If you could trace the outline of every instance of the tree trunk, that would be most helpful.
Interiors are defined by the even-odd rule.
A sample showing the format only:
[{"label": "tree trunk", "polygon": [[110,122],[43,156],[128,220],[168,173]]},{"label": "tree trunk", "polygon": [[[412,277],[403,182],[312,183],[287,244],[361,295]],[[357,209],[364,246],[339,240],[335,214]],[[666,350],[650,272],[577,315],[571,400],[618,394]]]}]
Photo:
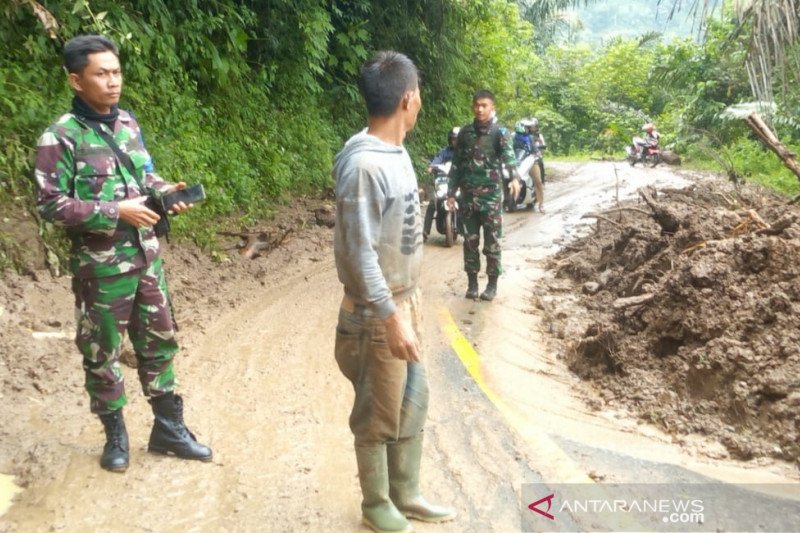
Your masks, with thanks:
[{"label": "tree trunk", "polygon": [[800,179],[800,166],[796,159],[796,154],[792,152],[781,143],[769,127],[761,118],[757,113],[751,113],[745,120],[758,137],[775,153],[779,156],[787,168],[788,168]]}]

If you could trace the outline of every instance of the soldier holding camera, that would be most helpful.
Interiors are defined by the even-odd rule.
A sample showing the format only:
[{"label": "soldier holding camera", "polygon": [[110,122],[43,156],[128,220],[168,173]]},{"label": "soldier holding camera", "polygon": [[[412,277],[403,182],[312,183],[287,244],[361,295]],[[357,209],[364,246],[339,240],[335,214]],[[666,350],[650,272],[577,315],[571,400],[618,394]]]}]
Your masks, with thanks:
[{"label": "soldier holding camera", "polygon": [[[39,139],[36,160],[37,208],[42,218],[66,229],[72,243],[70,260],[77,319],[76,344],[82,355],[91,412],[98,415],[104,426],[107,439],[100,462],[104,469],[121,472],[129,465],[129,443],[121,409],[128,402],[118,360],[124,331],[128,331],[138,362],[138,375],[145,395],[149,397],[155,419],[148,446],[149,451],[205,461],[211,461],[212,450],[198,442],[184,424],[182,398],[175,393],[173,358],[178,348],[163,266],[154,226],[162,216],[144,203],[186,187],[185,183],[169,184],[154,173],[149,155],[144,146],[137,121],[128,112],[117,108],[123,83],[116,44],[99,35],[85,35],[72,38],[64,46],[64,66],[74,95],[72,111],[61,116]],[[180,201],[170,211],[177,213],[192,207]]]}]

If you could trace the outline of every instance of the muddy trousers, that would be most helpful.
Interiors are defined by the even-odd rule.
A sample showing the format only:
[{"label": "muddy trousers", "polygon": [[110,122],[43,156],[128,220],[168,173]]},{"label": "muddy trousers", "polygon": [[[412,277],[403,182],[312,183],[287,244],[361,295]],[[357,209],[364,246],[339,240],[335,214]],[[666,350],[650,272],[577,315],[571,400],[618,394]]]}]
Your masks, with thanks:
[{"label": "muddy trousers", "polygon": [[477,198],[472,199],[462,199],[461,204],[465,236],[463,247],[464,269],[467,273],[478,273],[481,267],[480,254],[480,231],[483,227],[483,253],[486,257],[486,274],[492,276],[497,276],[502,273],[500,239],[502,235],[502,212],[500,200],[488,202]]},{"label": "muddy trousers", "polygon": [[[342,301],[336,333],[335,356],[340,369],[354,387],[355,397],[349,421],[354,437],[360,484],[363,498],[361,503],[363,521],[373,530],[403,532],[412,530],[410,524],[391,498],[390,486],[401,481],[397,472],[392,470],[389,452],[402,447],[406,443],[420,441],[427,413],[429,390],[424,364],[401,361],[391,355],[386,340],[386,332],[383,321],[362,305],[355,305],[347,296]],[[411,324],[416,335],[420,339],[419,291],[397,303],[397,312]],[[418,461],[413,467],[414,472],[405,476],[418,480],[420,467]]]},{"label": "muddy trousers", "polygon": [[[410,363],[391,356],[386,340],[386,332],[383,321],[362,305],[355,305],[346,296],[340,309],[336,333],[335,355],[338,366],[354,387],[355,398],[349,421],[357,446],[367,446],[386,443],[416,436],[422,431],[427,415],[429,392],[426,371],[423,363]],[[397,303],[397,312],[410,322],[418,338],[422,335],[419,306],[419,292],[411,296]]]},{"label": "muddy trousers", "polygon": [[73,279],[73,290],[76,302],[77,346],[83,356],[83,367],[85,371],[85,387],[90,397],[90,408],[93,413],[103,414],[118,410],[127,403],[122,372],[118,361],[124,333],[128,333],[138,361],[138,375],[145,395],[156,397],[175,389],[173,358],[178,348],[175,336],[175,330],[161,258],[146,268],[120,275],[82,280]]}]

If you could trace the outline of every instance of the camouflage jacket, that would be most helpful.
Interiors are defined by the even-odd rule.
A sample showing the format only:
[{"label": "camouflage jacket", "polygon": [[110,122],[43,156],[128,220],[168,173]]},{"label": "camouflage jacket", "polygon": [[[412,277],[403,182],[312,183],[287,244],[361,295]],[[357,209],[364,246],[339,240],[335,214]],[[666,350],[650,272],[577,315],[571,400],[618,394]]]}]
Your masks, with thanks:
[{"label": "camouflage jacket", "polygon": [[121,110],[112,133],[104,123],[100,126],[112,134],[121,150],[129,155],[139,175],[137,180],[117,158],[111,147],[92,128],[70,113],[63,115],[40,136],[37,147],[35,173],[37,210],[42,218],[65,228],[72,242],[70,270],[79,279],[104,277],[129,272],[148,265],[159,256],[159,244],[152,227],[137,228],[119,219],[118,201],[139,197],[144,194],[139,183],[156,195],[162,194],[170,185],[152,171],[151,159],[142,142],[138,123],[128,112]]},{"label": "camouflage jacket", "polygon": [[517,165],[510,133],[506,128],[493,123],[483,132],[474,122],[463,127],[458,136],[451,169],[449,173],[449,195],[454,196],[458,187],[466,197],[484,197],[493,201],[501,197],[503,188],[502,177],[503,165],[514,170]]}]

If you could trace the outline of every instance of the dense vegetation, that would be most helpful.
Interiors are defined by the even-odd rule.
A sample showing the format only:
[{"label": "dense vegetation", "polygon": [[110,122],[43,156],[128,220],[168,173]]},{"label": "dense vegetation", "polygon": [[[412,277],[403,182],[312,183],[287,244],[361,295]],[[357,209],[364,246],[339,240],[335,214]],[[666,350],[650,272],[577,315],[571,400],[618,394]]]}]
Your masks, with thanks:
[{"label": "dense vegetation", "polygon": [[[214,226],[209,220],[237,220],[245,224],[268,215],[270,208],[294,194],[312,193],[329,187],[332,157],[346,138],[364,124],[365,118],[355,85],[356,69],[373,50],[392,48],[405,52],[419,65],[423,78],[423,110],[416,130],[408,140],[409,149],[420,169],[444,140],[449,126],[470,121],[470,96],[477,87],[489,87],[497,94],[500,119],[510,124],[522,116],[537,115],[554,154],[618,153],[645,121],[655,121],[669,144],[683,155],[713,162],[713,153],[743,176],[761,179],[767,176],[785,192],[797,191],[796,181],[752,138],[741,121],[724,118],[725,107],[752,99],[743,63],[749,36],[726,17],[711,19],[705,39],[664,40],[657,34],[611,39],[599,46],[577,45],[553,30],[559,19],[552,12],[545,17],[509,0],[389,0],[93,0],[51,1],[10,0],[0,11],[0,162],[0,207],[30,209],[32,164],[36,140],[43,129],[69,107],[70,94],[60,67],[61,46],[73,34],[104,33],[119,43],[126,82],[122,106],[137,112],[159,172],[168,178],[204,183],[211,199],[203,209],[178,218],[177,232],[210,244]],[[781,93],[783,105],[773,118],[780,138],[790,145],[799,143],[797,86]],[[0,225],[0,269],[9,264],[9,245]]]}]

